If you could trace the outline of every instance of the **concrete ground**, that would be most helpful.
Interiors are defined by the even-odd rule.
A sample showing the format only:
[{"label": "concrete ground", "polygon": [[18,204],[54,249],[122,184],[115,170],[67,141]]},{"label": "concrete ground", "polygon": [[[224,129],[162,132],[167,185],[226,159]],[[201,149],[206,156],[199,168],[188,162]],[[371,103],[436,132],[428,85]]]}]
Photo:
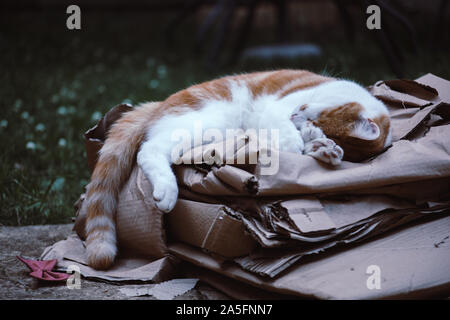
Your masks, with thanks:
[{"label": "concrete ground", "polygon": [[[71,290],[66,287],[65,282],[54,284],[43,283],[29,276],[29,269],[15,257],[19,255],[26,258],[37,259],[46,247],[66,238],[71,233],[72,223],[62,225],[45,225],[18,227],[0,227],[0,299],[64,299],[71,300],[94,299],[156,299],[151,296],[136,297],[130,298],[119,291],[123,286],[81,279],[83,287],[79,290]],[[229,297],[199,280],[195,288],[175,298],[186,300],[206,300],[229,299]]]}]

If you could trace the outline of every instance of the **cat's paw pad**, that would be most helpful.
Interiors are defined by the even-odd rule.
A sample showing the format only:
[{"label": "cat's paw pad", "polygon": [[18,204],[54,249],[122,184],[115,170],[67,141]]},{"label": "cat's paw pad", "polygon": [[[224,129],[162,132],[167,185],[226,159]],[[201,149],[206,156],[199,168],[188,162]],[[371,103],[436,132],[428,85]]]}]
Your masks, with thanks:
[{"label": "cat's paw pad", "polygon": [[321,152],[320,159],[325,162],[334,165],[338,165],[342,162],[343,154],[344,153],[341,147],[337,145],[335,146],[334,146],[332,150],[325,150]]},{"label": "cat's paw pad", "polygon": [[326,138],[320,138],[310,142],[306,145],[304,153],[313,157],[318,160],[334,165],[338,165],[341,163],[344,153],[341,147],[337,145],[333,140]]},{"label": "cat's paw pad", "polygon": [[316,127],[312,122],[308,121],[302,125],[302,126],[300,130],[301,135],[304,141],[307,142],[318,139],[323,138],[325,138],[325,136],[320,128]]},{"label": "cat's paw pad", "polygon": [[319,138],[311,141],[306,144],[305,147],[304,153],[307,154],[315,153],[316,152],[323,148],[328,149],[333,147],[336,145],[334,141],[330,139],[326,138]]},{"label": "cat's paw pad", "polygon": [[178,188],[176,184],[160,180],[155,182],[153,193],[153,197],[157,208],[164,212],[170,212],[174,207],[177,201],[178,195]]}]

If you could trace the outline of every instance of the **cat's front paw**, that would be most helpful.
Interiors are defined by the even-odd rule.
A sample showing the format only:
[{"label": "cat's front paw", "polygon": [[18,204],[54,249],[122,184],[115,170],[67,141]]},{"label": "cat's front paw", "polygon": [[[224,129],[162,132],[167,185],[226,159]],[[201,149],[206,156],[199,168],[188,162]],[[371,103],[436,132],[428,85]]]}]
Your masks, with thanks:
[{"label": "cat's front paw", "polygon": [[310,141],[305,147],[304,154],[311,156],[318,160],[334,165],[338,165],[341,163],[344,153],[341,147],[337,145],[333,140],[326,138],[321,138]]},{"label": "cat's front paw", "polygon": [[315,126],[311,121],[305,121],[300,128],[300,133],[304,142],[306,143],[320,138],[325,138],[324,134],[320,128]]},{"label": "cat's front paw", "polygon": [[157,208],[164,212],[170,212],[174,207],[177,201],[178,195],[178,187],[176,182],[168,181],[164,179],[159,179],[154,182],[153,197]]}]

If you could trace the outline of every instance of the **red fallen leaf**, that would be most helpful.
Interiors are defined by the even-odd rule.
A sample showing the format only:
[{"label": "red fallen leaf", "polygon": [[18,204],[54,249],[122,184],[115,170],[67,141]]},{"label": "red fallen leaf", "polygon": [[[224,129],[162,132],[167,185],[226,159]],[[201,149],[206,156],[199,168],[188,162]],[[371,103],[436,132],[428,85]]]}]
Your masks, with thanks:
[{"label": "red fallen leaf", "polygon": [[51,271],[55,266],[57,262],[56,258],[55,260],[33,260],[25,259],[19,256],[15,257],[25,264],[31,271],[30,276],[40,280],[49,281],[65,281],[72,275],[65,273]]}]

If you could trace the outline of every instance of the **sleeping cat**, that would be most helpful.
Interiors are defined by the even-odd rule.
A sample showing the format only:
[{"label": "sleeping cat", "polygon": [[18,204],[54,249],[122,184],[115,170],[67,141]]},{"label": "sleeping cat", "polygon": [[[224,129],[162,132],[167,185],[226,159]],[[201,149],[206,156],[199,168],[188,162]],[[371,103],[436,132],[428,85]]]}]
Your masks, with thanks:
[{"label": "sleeping cat", "polygon": [[173,130],[182,129],[192,131],[194,121],[201,121],[203,130],[214,128],[222,131],[229,129],[279,129],[279,147],[281,151],[305,154],[332,165],[338,165],[342,159],[358,161],[379,153],[391,143],[390,121],[386,107],[362,87],[351,81],[335,79],[300,70],[280,70],[229,76],[193,86],[172,95],[160,103],[145,103],[128,112],[113,125],[99,154],[99,159],[87,188],[86,199],[88,209],[86,227],[87,258],[90,266],[97,269],[107,269],[113,262],[117,252],[114,216],[118,194],[123,184],[127,180],[136,160],[153,187],[153,197],[158,208],[164,212],[171,212],[177,200],[178,190],[176,178],[171,168],[172,163],[171,152],[176,142],[172,138]]}]

